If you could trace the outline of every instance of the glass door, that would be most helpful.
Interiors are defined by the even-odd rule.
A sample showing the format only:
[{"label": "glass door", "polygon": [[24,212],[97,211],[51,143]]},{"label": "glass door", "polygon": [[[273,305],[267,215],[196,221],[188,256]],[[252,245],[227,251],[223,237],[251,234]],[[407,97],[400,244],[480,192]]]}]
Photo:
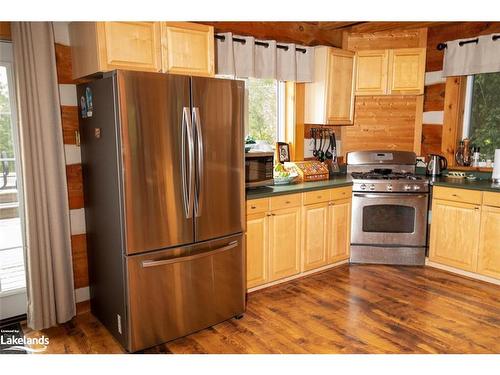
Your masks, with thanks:
[{"label": "glass door", "polygon": [[24,229],[22,213],[22,185],[20,167],[16,106],[16,100],[13,72],[12,44],[7,42],[0,42],[0,320],[11,318],[26,313],[26,281],[24,257]]}]

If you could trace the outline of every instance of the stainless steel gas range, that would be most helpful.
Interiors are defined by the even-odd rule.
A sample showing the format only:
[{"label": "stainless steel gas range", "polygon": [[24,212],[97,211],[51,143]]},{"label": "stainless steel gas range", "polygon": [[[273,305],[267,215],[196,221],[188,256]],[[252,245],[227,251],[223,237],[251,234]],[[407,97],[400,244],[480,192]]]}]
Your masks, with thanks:
[{"label": "stainless steel gas range", "polygon": [[423,176],[415,175],[416,156],[414,152],[398,151],[360,151],[347,153],[347,171],[353,178],[353,188],[351,242],[351,263],[369,263],[411,265],[423,265],[425,261],[427,226],[427,216],[429,189],[429,181]]}]

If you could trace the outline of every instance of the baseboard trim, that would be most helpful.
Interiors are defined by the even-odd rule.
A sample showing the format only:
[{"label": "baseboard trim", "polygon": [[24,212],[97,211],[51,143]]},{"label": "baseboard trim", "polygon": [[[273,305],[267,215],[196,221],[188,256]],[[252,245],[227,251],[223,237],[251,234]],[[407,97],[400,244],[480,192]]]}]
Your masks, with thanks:
[{"label": "baseboard trim", "polygon": [[500,280],[490,277],[463,270],[433,262],[426,258],[426,266],[427,266],[439,269],[463,276],[473,279],[482,281],[498,285],[500,285]]},{"label": "baseboard trim", "polygon": [[89,287],[82,287],[84,288],[75,289],[74,293],[75,295],[75,302],[77,303],[85,301],[90,300],[90,292]]},{"label": "baseboard trim", "polygon": [[350,259],[347,259],[342,261],[311,270],[307,271],[281,279],[268,283],[251,288],[247,289],[247,293],[251,293],[255,291],[267,288],[276,285],[300,278],[313,274],[321,272],[348,263]]}]

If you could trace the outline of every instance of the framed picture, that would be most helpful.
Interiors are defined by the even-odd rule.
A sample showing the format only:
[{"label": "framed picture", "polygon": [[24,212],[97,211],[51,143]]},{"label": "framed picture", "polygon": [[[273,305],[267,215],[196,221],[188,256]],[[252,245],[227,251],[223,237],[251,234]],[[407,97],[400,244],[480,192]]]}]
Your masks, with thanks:
[{"label": "framed picture", "polygon": [[289,144],[287,143],[281,142],[277,142],[277,146],[276,146],[278,157],[279,162],[282,163],[286,162],[290,162],[290,157]]}]

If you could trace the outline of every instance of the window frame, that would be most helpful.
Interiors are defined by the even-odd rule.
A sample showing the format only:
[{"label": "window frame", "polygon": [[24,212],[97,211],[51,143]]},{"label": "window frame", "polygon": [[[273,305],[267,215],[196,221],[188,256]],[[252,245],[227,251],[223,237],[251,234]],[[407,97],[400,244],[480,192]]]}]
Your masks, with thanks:
[{"label": "window frame", "polygon": [[[276,146],[276,142],[280,142],[285,142],[286,136],[286,90],[285,88],[286,82],[284,81],[275,80],[276,82],[276,141],[275,143],[271,145],[274,149]],[[248,79],[261,79],[259,78],[250,77],[243,79],[245,83],[245,110],[244,131],[245,137],[250,133],[249,125],[249,99],[250,95],[249,88],[247,84]]]},{"label": "window frame", "polygon": [[[461,127],[462,125],[461,138],[457,140],[457,144],[462,140],[466,138],[470,139],[471,123],[472,112],[473,100],[474,82],[476,74],[466,75],[465,86],[465,92],[463,98],[463,111],[462,120]],[[469,168],[475,169],[479,168],[486,171],[492,170],[492,167],[474,167],[470,166]]]}]

